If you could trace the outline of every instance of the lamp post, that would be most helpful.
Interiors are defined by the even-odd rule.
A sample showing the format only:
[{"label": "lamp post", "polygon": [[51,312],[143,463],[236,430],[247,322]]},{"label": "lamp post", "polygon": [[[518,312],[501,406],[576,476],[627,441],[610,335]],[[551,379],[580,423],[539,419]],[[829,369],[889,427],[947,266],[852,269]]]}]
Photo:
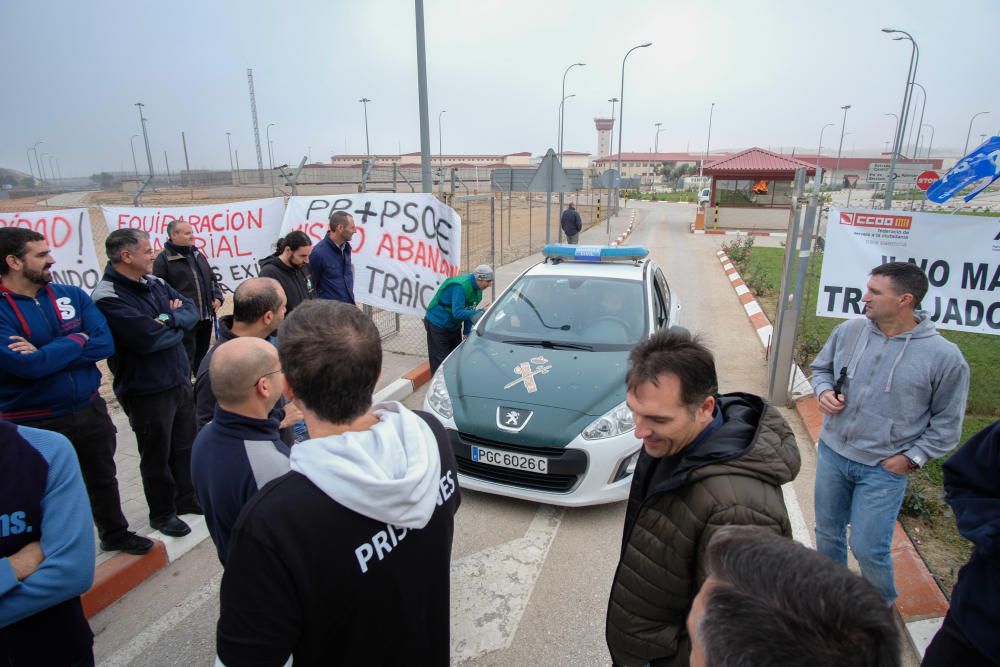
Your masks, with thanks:
[{"label": "lamp post", "polygon": [[[834,123],[827,123],[821,128],[821,132],[817,152],[817,156],[816,165],[818,169],[819,165],[819,159],[821,155],[822,148],[823,142],[823,136],[826,128],[835,125]],[[821,186],[822,184],[821,182],[817,187]]]},{"label": "lamp post", "polygon": [[269,176],[272,187],[272,197],[275,196],[275,189],[273,167],[273,154],[271,142],[269,135],[270,127],[276,125],[276,123],[269,123],[266,128],[266,139],[268,147],[269,163],[269,170],[270,168]]},{"label": "lamp post", "polygon": [[[49,156],[49,154],[45,152],[41,152],[41,157],[40,166],[44,166],[45,162],[45,158]],[[49,178],[51,181],[51,174],[50,172]],[[51,182],[48,187],[51,188]],[[50,170],[51,168],[51,162],[50,164]]]},{"label": "lamp post", "polygon": [[[851,105],[845,105],[840,108],[844,111],[841,135],[839,144],[836,164],[834,172],[839,174],[839,170],[844,134],[846,127],[846,120],[847,112],[851,107]],[[833,175],[831,175],[831,185],[833,185]]]},{"label": "lamp post", "polygon": [[229,156],[231,173],[231,181],[233,180],[234,174],[233,156],[231,144],[231,132],[226,131],[227,140],[227,144]]},{"label": "lamp post", "polygon": [[933,142],[934,138],[935,130],[934,126],[930,124],[923,124],[922,127],[931,127],[931,135],[927,150],[927,158],[930,159]]},{"label": "lamp post", "polygon": [[[988,111],[982,111],[973,115],[971,119],[970,119],[965,146],[962,153],[963,158],[968,152],[968,148],[969,140],[971,135],[971,131],[975,118],[981,115],[991,113]],[[37,151],[36,153],[36,162],[37,160]]]},{"label": "lamp post", "polygon": [[31,152],[32,148],[30,146],[26,151],[26,155],[29,166],[29,171],[32,181],[32,186],[34,186],[35,177],[34,172],[34,167],[31,161]]},{"label": "lamp post", "polygon": [[133,134],[130,139],[130,145],[133,162],[134,169],[136,180],[139,180],[139,176],[137,167],[137,163],[134,150],[134,139],[141,136],[137,134]]},{"label": "lamp post", "polygon": [[714,112],[714,107],[716,103],[712,102],[711,104],[708,128],[708,134],[706,146],[705,156],[701,164],[699,171],[699,178],[703,178],[703,172],[704,164],[708,158],[710,150],[710,143],[712,120]]},{"label": "lamp post", "polygon": [[34,152],[36,165],[38,169],[39,175],[39,181],[43,182],[45,177],[43,169],[41,164],[39,160],[39,154],[38,156],[37,146],[46,143],[43,141],[37,141],[33,146],[31,150]]},{"label": "lamp post", "polygon": [[[617,164],[618,180],[621,181],[622,136],[624,85],[624,76],[626,60],[631,53],[637,49],[644,48],[651,46],[653,42],[647,42],[631,48],[623,57],[622,66],[621,81],[619,101],[619,128],[618,149]],[[616,198],[616,210],[617,208],[617,196]],[[616,182],[616,192],[618,188]]]},{"label": "lamp post", "polygon": [[[920,128],[923,124],[923,119],[927,98],[926,89],[920,84],[914,81],[913,85],[921,89],[922,95],[922,103],[920,117],[917,127],[917,140],[912,148],[911,155],[914,160],[919,157],[919,150],[918,152]],[[911,118],[910,135],[912,138],[913,130],[913,123]]]},{"label": "lamp post", "polygon": [[366,154],[370,160],[371,157],[368,128],[367,109],[367,103],[371,102],[372,100],[368,98],[364,97],[358,101],[363,104],[364,110],[365,133],[366,143]]},{"label": "lamp post", "polygon": [[443,165],[443,152],[442,145],[443,147],[442,132],[442,115],[447,111],[442,109],[439,113],[438,121],[439,129],[439,167]]},{"label": "lamp post", "polygon": [[884,199],[884,208],[891,209],[892,205],[892,196],[895,177],[895,170],[898,157],[902,147],[902,141],[907,119],[907,115],[912,94],[912,85],[919,62],[919,47],[910,34],[904,31],[883,27],[882,32],[889,34],[900,34],[904,37],[897,37],[893,40],[909,40],[912,46],[910,64],[907,77],[902,106],[894,140],[889,172],[887,178]]},{"label": "lamp post", "polygon": [[657,128],[655,137],[654,146],[654,154],[658,154],[658,140],[660,132],[662,132],[661,126],[663,122],[657,122],[653,124]]},{"label": "lamp post", "polygon": [[560,106],[560,112],[558,126],[558,132],[557,146],[559,159],[562,160],[563,146],[564,120],[564,102],[567,97],[565,91],[565,87],[566,77],[568,73],[572,68],[580,66],[586,66],[586,63],[574,63],[566,68],[562,77],[561,101]]}]

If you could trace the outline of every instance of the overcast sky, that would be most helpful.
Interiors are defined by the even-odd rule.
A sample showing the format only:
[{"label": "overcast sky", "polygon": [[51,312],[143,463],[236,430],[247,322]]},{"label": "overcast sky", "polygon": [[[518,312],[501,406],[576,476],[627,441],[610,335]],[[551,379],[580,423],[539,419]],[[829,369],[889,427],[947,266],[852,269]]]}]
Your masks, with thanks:
[{"label": "overcast sky", "polygon": [[[924,122],[935,126],[934,146],[960,151],[973,113],[991,111],[975,120],[972,143],[1000,128],[1000,86],[996,50],[1000,3],[995,0],[854,0],[831,2],[704,0],[686,1],[424,0],[432,151],[438,151],[438,112],[442,111],[444,153],[541,153],[556,145],[561,76],[571,62],[587,63],[568,72],[565,149],[597,153],[593,117],[610,115],[610,98],[619,96],[622,57],[631,47],[650,40],[654,45],[631,53],[626,66],[623,149],[646,152],[654,144],[655,122],[662,122],[659,150],[704,152],[710,105],[713,101],[712,150],[755,146],[814,152],[825,122],[824,151],[836,153],[844,104],[850,104],[843,150],[880,152],[893,133],[895,120],[882,114],[900,112],[911,46],[879,31],[888,26],[911,32],[922,50],[917,79],[929,92]],[[161,172],[166,150],[172,171],[183,165],[181,131],[186,133],[191,168],[228,168],[227,130],[243,168],[256,166],[246,72],[253,68],[264,165],[268,164],[264,127],[270,123],[276,163],[296,163],[309,150],[314,161],[328,161],[330,154],[366,151],[361,97],[368,97],[369,134],[373,153],[420,150],[413,0],[287,0],[283,2],[176,0],[172,2],[0,0],[0,40],[4,52],[0,81],[0,166],[27,171],[26,149],[41,140],[38,150],[57,156],[64,176],[132,168],[129,137],[141,131],[135,102],[144,102],[154,166]],[[135,142],[141,172],[145,170],[141,137]]]}]

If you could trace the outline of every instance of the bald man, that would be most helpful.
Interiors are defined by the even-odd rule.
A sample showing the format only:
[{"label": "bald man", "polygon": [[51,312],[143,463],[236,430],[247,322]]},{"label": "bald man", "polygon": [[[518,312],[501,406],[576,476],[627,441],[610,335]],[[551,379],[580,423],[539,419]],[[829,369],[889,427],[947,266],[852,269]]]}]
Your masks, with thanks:
[{"label": "bald man", "polygon": [[212,380],[212,389],[217,400],[213,418],[199,433],[194,442],[191,462],[193,483],[220,560],[225,566],[230,533],[244,504],[268,482],[288,472],[290,450],[280,437],[278,420],[271,412],[281,396],[283,376],[276,348],[264,339],[249,336],[236,338],[215,349],[209,370]]}]

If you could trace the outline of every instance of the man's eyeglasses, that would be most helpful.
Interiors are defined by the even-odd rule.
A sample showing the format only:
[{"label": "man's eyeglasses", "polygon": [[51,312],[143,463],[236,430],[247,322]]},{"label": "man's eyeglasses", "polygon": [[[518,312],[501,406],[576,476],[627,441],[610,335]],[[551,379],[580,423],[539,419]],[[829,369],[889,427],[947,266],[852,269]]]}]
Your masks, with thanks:
[{"label": "man's eyeglasses", "polygon": [[259,382],[264,378],[274,374],[282,372],[280,368],[265,374],[261,376],[254,382],[252,386],[256,387]]}]

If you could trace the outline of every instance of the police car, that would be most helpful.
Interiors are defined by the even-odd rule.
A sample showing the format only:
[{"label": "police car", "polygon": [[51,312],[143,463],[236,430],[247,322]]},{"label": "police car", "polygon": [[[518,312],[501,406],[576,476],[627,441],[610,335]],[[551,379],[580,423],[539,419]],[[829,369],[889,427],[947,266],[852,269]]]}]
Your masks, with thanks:
[{"label": "police car", "polygon": [[458,463],[461,487],[556,505],[581,506],[625,500],[642,442],[635,438],[632,416],[625,403],[628,355],[636,343],[658,329],[675,325],[679,307],[661,270],[640,246],[609,247],[550,244],[543,249],[544,261],[526,270],[506,289],[475,326],[471,335],[448,357],[433,377],[423,407],[438,416],[448,430]]}]

